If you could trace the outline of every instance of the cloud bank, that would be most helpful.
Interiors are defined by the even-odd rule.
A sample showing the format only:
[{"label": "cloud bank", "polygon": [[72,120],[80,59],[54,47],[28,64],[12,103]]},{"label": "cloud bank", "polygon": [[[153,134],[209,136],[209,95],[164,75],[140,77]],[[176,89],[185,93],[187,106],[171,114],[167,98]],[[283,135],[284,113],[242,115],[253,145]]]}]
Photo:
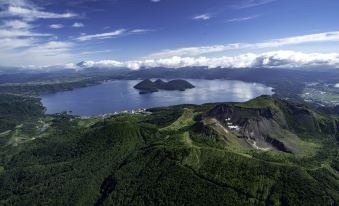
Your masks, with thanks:
[{"label": "cloud bank", "polygon": [[170,58],[156,59],[151,59],[136,61],[128,61],[124,62],[112,60],[92,61],[85,61],[78,64],[77,66],[84,68],[127,68],[133,70],[137,70],[141,68],[151,68],[162,67],[171,68],[194,67],[223,68],[320,68],[339,68],[339,53],[306,53],[291,51],[276,51],[259,54],[250,53],[237,56],[225,56],[212,58],[202,57],[183,57],[175,56]]}]

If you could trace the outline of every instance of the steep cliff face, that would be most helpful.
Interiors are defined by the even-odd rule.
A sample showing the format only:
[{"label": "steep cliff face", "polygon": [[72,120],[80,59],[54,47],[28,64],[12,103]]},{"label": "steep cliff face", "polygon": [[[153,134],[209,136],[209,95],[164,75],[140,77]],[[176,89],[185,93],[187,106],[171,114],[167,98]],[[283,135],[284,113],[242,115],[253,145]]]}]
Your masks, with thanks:
[{"label": "steep cliff face", "polygon": [[[254,147],[258,149],[272,148],[283,152],[294,153],[298,152],[299,148],[296,144],[299,135],[307,136],[307,134],[312,133],[335,135],[338,133],[338,120],[324,117],[310,110],[304,106],[285,101],[277,100],[271,97],[263,96],[251,101],[256,101],[261,106],[257,107],[252,107],[247,104],[249,103],[239,104],[225,104],[217,106],[208,112],[205,117],[216,118],[227,130],[231,131],[240,138],[247,140]],[[268,99],[270,104],[265,105]]]},{"label": "steep cliff face", "polygon": [[288,152],[292,152],[296,149],[292,145],[288,146],[281,141],[284,137],[285,130],[288,126],[284,118],[281,117],[281,114],[268,108],[259,109],[245,108],[237,107],[239,106],[220,105],[210,111],[207,115],[216,119],[227,129],[231,131],[235,134],[240,138],[244,138],[250,142],[255,148],[273,148],[281,151]]}]

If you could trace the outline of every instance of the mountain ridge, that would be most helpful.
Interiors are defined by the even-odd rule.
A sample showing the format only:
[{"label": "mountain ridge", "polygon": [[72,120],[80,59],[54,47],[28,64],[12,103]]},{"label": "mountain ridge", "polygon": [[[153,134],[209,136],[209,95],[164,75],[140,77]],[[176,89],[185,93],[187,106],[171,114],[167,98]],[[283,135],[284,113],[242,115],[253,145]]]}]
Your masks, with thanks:
[{"label": "mountain ridge", "polygon": [[[122,114],[98,118],[88,118],[84,119],[66,114],[42,115],[38,122],[25,120],[20,127],[14,128],[11,132],[0,135],[0,205],[32,205],[36,203],[43,205],[221,205],[226,203],[234,205],[335,205],[339,203],[338,144],[338,137],[333,122],[338,121],[339,117],[320,114],[305,106],[268,96],[263,96],[244,103],[216,103],[200,105],[182,105],[150,109],[148,114]],[[267,149],[256,148],[247,136],[254,127],[253,121],[267,121],[272,122],[266,127],[257,126],[260,131],[285,144],[290,139],[297,150],[288,152],[272,146]],[[311,124],[305,124],[300,127],[292,124],[304,121],[304,117],[299,119],[299,113],[313,118],[316,125],[324,125],[315,127]],[[232,129],[224,121],[227,117],[234,126],[239,124],[240,130]],[[17,135],[27,137],[14,146],[12,141],[17,141]],[[282,130],[291,136],[278,136]],[[255,137],[260,148],[260,136]],[[23,128],[30,128],[27,132]]]}]

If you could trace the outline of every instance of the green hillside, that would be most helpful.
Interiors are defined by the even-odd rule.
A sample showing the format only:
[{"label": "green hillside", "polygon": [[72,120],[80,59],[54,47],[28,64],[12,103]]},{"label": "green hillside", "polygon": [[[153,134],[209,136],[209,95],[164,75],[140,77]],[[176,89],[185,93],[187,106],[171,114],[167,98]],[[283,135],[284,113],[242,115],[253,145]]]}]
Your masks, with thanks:
[{"label": "green hillside", "polygon": [[37,98],[31,97],[26,97],[24,98],[20,96],[14,95],[4,94],[0,94],[0,133],[16,128],[14,127],[25,120],[32,120],[38,117],[43,115],[43,108],[41,104]]},{"label": "green hillside", "polygon": [[[19,128],[14,128],[11,132],[1,134],[0,169],[0,205],[339,205],[339,155],[338,150],[339,118],[318,113],[304,106],[266,96],[263,96],[246,103],[208,104],[200,106],[188,105],[151,109],[152,114],[122,114],[103,118],[97,117],[83,119],[65,114],[41,115],[38,120],[22,121],[23,128],[27,124],[34,125],[35,130],[28,132]],[[31,137],[25,141],[19,141],[14,145],[11,141],[15,135]]]}]

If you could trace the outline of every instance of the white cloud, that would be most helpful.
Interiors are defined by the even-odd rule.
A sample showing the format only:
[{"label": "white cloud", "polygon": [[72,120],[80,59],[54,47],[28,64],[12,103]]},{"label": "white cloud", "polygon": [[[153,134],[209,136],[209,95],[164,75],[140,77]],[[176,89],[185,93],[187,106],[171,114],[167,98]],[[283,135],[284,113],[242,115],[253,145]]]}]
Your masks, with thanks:
[{"label": "white cloud", "polygon": [[271,3],[277,0],[241,0],[238,4],[233,7],[237,9],[242,9],[254,7],[266,4]]},{"label": "white cloud", "polygon": [[198,56],[204,54],[217,52],[221,52],[226,50],[224,45],[214,45],[216,46],[197,47],[179,48],[180,49],[170,50],[165,50],[155,53],[152,54],[145,58],[157,58],[155,59],[161,58],[165,58],[175,56]]},{"label": "white cloud", "polygon": [[333,32],[328,32],[313,34],[297,36],[285,38],[269,40],[270,41],[255,43],[238,43],[222,45],[214,45],[210,46],[194,47],[182,48],[170,50],[165,50],[151,54],[147,58],[165,58],[175,56],[198,56],[203,54],[219,52],[227,51],[231,50],[250,49],[275,48],[290,45],[304,44],[308,43],[327,42],[335,42],[339,41],[339,31],[335,31]]},{"label": "white cloud", "polygon": [[333,87],[338,88],[339,88],[339,83],[336,83],[338,84],[334,84],[336,85]]},{"label": "white cloud", "polygon": [[36,8],[36,7],[33,3],[28,0],[0,0],[0,6],[1,8],[5,8],[9,6],[18,6],[30,8]]},{"label": "white cloud", "polygon": [[40,46],[33,47],[25,51],[25,52],[30,53],[44,53],[43,57],[44,56],[53,56],[61,54],[68,51],[73,45],[72,43],[68,42],[55,41],[51,41],[44,44],[38,45]]},{"label": "white cloud", "polygon": [[60,29],[64,27],[64,25],[62,24],[53,24],[49,25],[50,28],[55,29]]},{"label": "white cloud", "polygon": [[259,16],[257,15],[253,16],[252,16],[237,18],[235,18],[227,20],[227,22],[241,22],[246,21],[257,18]]},{"label": "white cloud", "polygon": [[84,26],[84,24],[80,22],[75,22],[72,26],[72,27],[77,28],[85,27]]},{"label": "white cloud", "polygon": [[8,28],[17,29],[28,29],[32,27],[30,24],[24,21],[20,20],[6,20],[5,22],[4,20],[4,25],[0,27]]},{"label": "white cloud", "polygon": [[43,33],[37,33],[33,31],[32,30],[33,26],[30,24],[24,21],[18,20],[5,20],[1,26],[0,24],[0,40],[3,42],[11,42],[10,40],[16,40],[22,42],[26,39],[23,38],[41,37],[45,37],[52,36],[51,34]]},{"label": "white cloud", "polygon": [[203,14],[195,16],[191,19],[196,20],[207,20],[211,19],[211,16],[208,14]]},{"label": "white cloud", "polygon": [[1,26],[0,24],[0,53],[5,51],[7,54],[11,52],[15,53],[19,52],[15,50],[15,49],[34,46],[37,44],[37,39],[38,37],[42,38],[47,37],[51,37],[52,35],[51,34],[43,33],[37,33],[33,31],[32,30],[33,26],[30,24],[24,21],[18,20],[5,20]]},{"label": "white cloud", "polygon": [[88,55],[102,53],[108,53],[113,51],[109,49],[105,50],[88,51],[81,52],[78,54],[83,55]]},{"label": "white cloud", "polygon": [[160,0],[149,0],[152,2],[156,3],[162,1]]},{"label": "white cloud", "polygon": [[164,67],[171,68],[177,68],[201,66],[211,68],[219,68],[217,67],[226,68],[311,68],[316,67],[339,68],[339,53],[306,53],[290,51],[276,51],[274,52],[269,52],[261,54],[256,54],[250,53],[237,56],[227,56],[211,58],[203,57],[181,57],[175,56],[170,58],[158,59],[151,59],[136,61],[130,61],[122,62],[113,60],[93,61],[85,61],[78,65],[81,67],[90,68],[94,67],[103,68],[127,68],[135,70],[145,67],[146,68]]},{"label": "white cloud", "polygon": [[144,33],[149,32],[152,30],[142,29],[133,29],[135,30],[131,30],[130,33]]},{"label": "white cloud", "polygon": [[[46,19],[69,18],[74,17],[77,15],[69,12],[63,13],[57,13],[45,11],[42,7],[37,6],[28,0],[0,0],[0,18],[4,17],[0,26],[0,61],[4,65],[16,66],[39,65],[37,66],[46,65],[51,65],[75,61],[71,51],[73,44],[69,42],[51,41],[51,39],[56,39],[57,37],[51,34],[45,33],[39,33],[35,31],[37,26],[34,26],[33,21],[40,19]],[[64,26],[60,24],[51,24],[50,28],[58,29]]]},{"label": "white cloud", "polygon": [[[28,48],[23,49],[20,51],[12,52],[8,52],[4,49],[0,49],[0,62],[4,62],[8,65],[15,66],[25,66],[29,65],[42,66],[57,65],[73,61],[74,59],[71,50],[74,44],[67,42],[52,41],[48,42],[42,44],[32,45],[33,42],[29,42]],[[10,49],[13,49],[12,45]],[[26,42],[21,43],[25,44]]]},{"label": "white cloud", "polygon": [[51,19],[66,18],[70,18],[78,16],[76,15],[78,14],[68,12],[64,13],[56,13],[44,11],[39,10],[35,8],[29,8],[25,7],[17,6],[10,5],[7,10],[3,11],[0,12],[0,17],[19,17],[23,18],[27,20],[42,19]]},{"label": "white cloud", "polygon": [[99,40],[113,38],[120,36],[124,34],[126,30],[124,29],[120,29],[115,31],[110,32],[97,34],[89,35],[83,35],[77,38],[77,40],[82,41],[87,41],[101,39]]},{"label": "white cloud", "polygon": [[29,0],[0,0],[0,6],[1,10],[0,13],[0,17],[8,17],[21,18],[27,21],[31,21],[37,19],[51,19],[66,18],[70,18],[78,16],[77,14],[70,12],[58,13],[46,11],[45,12],[43,7],[38,6],[31,1]]},{"label": "white cloud", "polygon": [[[30,38],[0,38],[0,44],[1,46],[0,53],[2,52],[6,52],[8,55],[8,52],[12,52],[7,50],[14,50],[20,48],[27,47],[29,47],[35,45],[35,43],[34,39]],[[12,51],[14,52],[16,51]]]},{"label": "white cloud", "polygon": [[24,30],[5,29],[4,29],[0,29],[0,38],[5,38],[22,37],[42,37],[51,36],[50,34],[36,33],[30,31]]},{"label": "white cloud", "polygon": [[42,37],[51,36],[51,34],[47,34],[35,33],[28,31],[16,30],[12,30],[0,29],[0,38],[6,38],[23,37]]},{"label": "white cloud", "polygon": [[84,34],[78,37],[77,40],[80,41],[101,40],[115,38],[124,35],[128,35],[133,34],[144,33],[152,31],[153,30],[143,29],[134,29],[132,30],[120,29],[115,31],[109,32],[96,34],[92,34],[90,35]]},{"label": "white cloud", "polygon": [[113,60],[104,60],[100,61],[84,61],[79,63],[78,66],[86,68],[98,67],[101,68],[119,68],[126,67],[126,65],[125,63]]},{"label": "white cloud", "polygon": [[254,44],[255,48],[259,48],[276,47],[288,45],[302,44],[307,43],[324,42],[339,41],[339,31],[335,31],[333,32],[318,33],[316,34],[304,35],[291,37],[279,39],[275,39],[267,42],[265,42]]}]

